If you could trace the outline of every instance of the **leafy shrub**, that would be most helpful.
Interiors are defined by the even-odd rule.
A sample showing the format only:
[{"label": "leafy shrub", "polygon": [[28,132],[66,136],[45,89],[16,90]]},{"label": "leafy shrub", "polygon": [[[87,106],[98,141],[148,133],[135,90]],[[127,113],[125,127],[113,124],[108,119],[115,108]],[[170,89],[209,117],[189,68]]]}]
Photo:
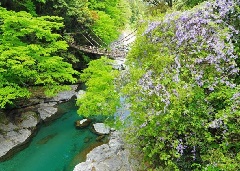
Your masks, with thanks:
[{"label": "leafy shrub", "polygon": [[85,82],[86,86],[87,86],[86,93],[77,99],[77,104],[79,107],[78,114],[82,115],[87,117],[96,115],[111,116],[115,113],[117,105],[118,106],[119,106],[120,100],[119,94],[115,90],[114,81],[117,76],[118,72],[112,68],[112,60],[105,58],[107,57],[102,57],[101,59],[93,60],[89,62],[89,64],[88,68],[84,69],[82,74],[81,75],[81,81]]},{"label": "leafy shrub", "polygon": [[138,38],[128,58],[129,71],[128,72],[128,82],[124,88],[124,92],[128,99],[131,106],[131,117],[132,125],[128,128],[129,138],[130,142],[138,146],[140,151],[144,154],[146,162],[153,168],[163,170],[230,170],[239,170],[239,149],[240,145],[239,132],[239,123],[240,114],[239,110],[240,102],[240,87],[237,81],[239,73],[239,49],[237,48],[236,39],[238,42],[238,31],[236,25],[239,21],[239,1],[230,0],[219,0],[204,3],[190,10],[182,12],[175,12],[168,14],[164,17],[150,23],[145,31],[139,34]]},{"label": "leafy shrub", "polygon": [[118,37],[119,33],[117,29],[119,28],[116,26],[114,21],[109,15],[102,11],[98,11],[98,17],[100,17],[96,20],[94,25],[93,28],[94,33],[100,37],[106,44],[108,44],[114,40],[116,40]]}]

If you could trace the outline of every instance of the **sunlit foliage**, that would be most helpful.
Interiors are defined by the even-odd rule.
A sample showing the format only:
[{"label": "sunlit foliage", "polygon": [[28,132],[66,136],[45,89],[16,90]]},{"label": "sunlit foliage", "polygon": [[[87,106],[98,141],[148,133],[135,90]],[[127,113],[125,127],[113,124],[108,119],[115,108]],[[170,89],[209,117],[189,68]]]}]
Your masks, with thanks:
[{"label": "sunlit foliage", "polygon": [[129,3],[125,0],[108,0],[104,1],[96,0],[90,0],[90,3],[89,8],[95,11],[96,11],[97,17],[95,17],[95,21],[93,25],[94,32],[106,43],[108,44],[114,40],[119,36],[120,32],[128,22],[130,20],[131,14]]},{"label": "sunlit foliage", "polygon": [[63,27],[62,18],[45,16],[43,17],[34,17],[30,14],[25,12],[18,12],[8,11],[5,9],[0,7],[0,75],[0,107],[3,108],[8,103],[12,103],[13,100],[19,97],[24,97],[29,95],[27,87],[35,85],[45,86],[46,94],[50,96],[53,95],[60,90],[68,88],[62,84],[69,83],[73,83],[77,80],[72,76],[78,73],[73,70],[71,64],[64,62],[64,59],[60,56],[60,52],[67,50],[67,45],[65,41],[61,40],[61,36],[55,32]]},{"label": "sunlit foliage", "polygon": [[119,106],[120,100],[119,94],[115,91],[115,85],[114,83],[116,78],[118,74],[118,70],[113,70],[112,66],[113,62],[112,60],[105,58],[107,57],[103,57],[100,59],[98,59],[90,62],[88,68],[84,69],[82,74],[81,75],[81,81],[85,82],[87,87],[86,91],[87,92],[77,99],[77,104],[79,107],[78,113],[86,117],[91,116],[98,115],[111,116],[115,113],[117,105],[118,106]]}]

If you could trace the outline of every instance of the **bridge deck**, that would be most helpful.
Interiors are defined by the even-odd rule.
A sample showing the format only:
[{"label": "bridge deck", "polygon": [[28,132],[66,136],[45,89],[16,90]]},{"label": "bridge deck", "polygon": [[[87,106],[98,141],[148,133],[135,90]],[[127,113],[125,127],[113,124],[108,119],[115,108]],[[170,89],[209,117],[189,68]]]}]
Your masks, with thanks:
[{"label": "bridge deck", "polygon": [[95,54],[99,55],[108,56],[110,58],[114,58],[112,59],[119,57],[124,57],[126,54],[127,53],[121,50],[111,50],[100,48],[99,48],[92,46],[82,46],[73,44],[69,44],[70,47],[74,48],[87,53]]}]

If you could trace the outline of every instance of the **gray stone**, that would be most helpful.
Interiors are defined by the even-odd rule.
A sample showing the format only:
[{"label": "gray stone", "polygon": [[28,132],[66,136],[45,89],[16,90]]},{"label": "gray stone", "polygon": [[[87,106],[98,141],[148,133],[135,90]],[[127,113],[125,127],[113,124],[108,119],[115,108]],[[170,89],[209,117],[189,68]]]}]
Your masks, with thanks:
[{"label": "gray stone", "polygon": [[5,125],[6,124],[0,124],[0,126],[1,130],[5,132],[10,131],[11,131],[18,128],[17,126],[10,122],[9,123]]},{"label": "gray stone", "polygon": [[8,132],[6,136],[8,138],[6,139],[12,140],[10,141],[14,142],[14,144],[18,144],[22,143],[31,135],[31,131],[27,129],[20,129],[22,130]]},{"label": "gray stone", "polygon": [[123,162],[119,157],[118,155],[114,155],[110,157],[104,161],[105,165],[109,167],[107,168],[111,168],[111,170],[116,170],[116,171],[121,169]]},{"label": "gray stone", "polygon": [[79,164],[75,166],[74,171],[93,171],[93,167],[92,169],[93,165],[91,162],[81,162],[83,163],[79,163]]},{"label": "gray stone", "polygon": [[109,134],[110,132],[110,127],[107,126],[103,123],[96,123],[94,124],[93,125],[94,130],[97,134],[101,135],[105,134]]},{"label": "gray stone", "polygon": [[112,132],[110,136],[110,140],[108,144],[104,144],[95,148],[87,154],[86,161],[79,164],[75,166],[74,171],[129,171],[133,169],[129,163],[128,155],[129,157],[129,155],[128,151],[123,148],[124,143],[123,142],[120,135],[122,135],[118,132]]},{"label": "gray stone", "polygon": [[2,140],[1,139],[0,146],[0,157],[1,157],[7,154],[8,151],[12,149],[15,145],[14,142],[13,142],[9,139],[4,138],[6,139]]},{"label": "gray stone", "polygon": [[22,130],[18,130],[17,132],[12,130],[12,131],[7,132],[5,136],[1,138],[0,145],[0,157],[1,157],[5,155],[12,149],[24,143],[30,136],[31,135],[31,131],[27,129],[20,129]]},{"label": "gray stone", "polygon": [[92,166],[92,169],[96,171],[112,171],[112,169],[107,166],[106,163],[98,163],[94,166]]},{"label": "gray stone", "polygon": [[34,112],[26,112],[22,114],[21,118],[23,118],[22,120],[18,125],[18,127],[23,128],[35,128],[37,124],[38,124],[40,120],[36,113]]},{"label": "gray stone", "polygon": [[114,155],[114,151],[111,151],[109,148],[108,144],[104,144],[104,145],[99,146],[95,148],[88,154],[87,155],[87,161],[92,161],[103,162],[105,159],[110,157]]},{"label": "gray stone", "polygon": [[72,90],[63,91],[58,93],[57,96],[53,97],[54,98],[49,99],[49,101],[53,101],[57,102],[66,101],[70,100],[72,97],[76,95],[76,91],[78,87],[78,85],[70,85],[71,89]]},{"label": "gray stone", "polygon": [[1,130],[0,137],[0,159],[8,153],[15,148],[20,146],[26,142],[32,134],[33,130],[35,130],[36,127],[39,121],[39,119],[36,113],[28,111],[29,112],[24,112],[19,115],[21,116],[16,117],[15,120],[16,123],[14,123],[7,121],[5,123],[1,123],[0,126]]},{"label": "gray stone", "polygon": [[49,118],[57,112],[57,108],[53,106],[57,104],[56,102],[52,102],[50,103],[41,103],[39,106],[38,110],[40,117],[42,120],[47,120],[45,119]]}]

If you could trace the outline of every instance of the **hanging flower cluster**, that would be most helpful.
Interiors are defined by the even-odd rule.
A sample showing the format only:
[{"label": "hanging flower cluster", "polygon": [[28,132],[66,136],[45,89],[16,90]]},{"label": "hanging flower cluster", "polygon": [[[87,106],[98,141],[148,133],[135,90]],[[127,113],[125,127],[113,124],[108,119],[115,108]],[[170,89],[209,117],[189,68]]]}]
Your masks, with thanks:
[{"label": "hanging flower cluster", "polygon": [[[151,22],[139,37],[135,46],[129,57],[130,69],[134,68],[130,74],[130,83],[127,85],[129,96],[132,96],[130,101],[134,126],[134,135],[138,135],[142,150],[146,157],[151,159],[151,163],[163,165],[170,170],[177,167],[181,170],[194,170],[193,164],[200,164],[207,168],[214,167],[211,162],[216,155],[220,154],[223,156],[222,160],[226,160],[237,163],[233,158],[237,155],[232,151],[229,144],[233,147],[237,146],[239,121],[240,91],[239,81],[240,66],[236,43],[238,43],[239,28],[235,24],[240,22],[240,16],[238,12],[240,4],[240,0],[216,0],[205,2],[190,10],[182,12],[177,11],[169,14],[157,21]],[[227,170],[228,164],[222,165],[217,164],[223,162],[220,160],[216,162],[216,168],[222,168],[218,170]],[[237,165],[233,164],[231,168],[240,169]],[[134,73],[134,71],[143,71],[140,73]],[[228,149],[223,152],[221,148]]]},{"label": "hanging flower cluster", "polygon": [[[215,87],[221,84],[231,87],[237,86],[230,79],[237,75],[240,72],[236,62],[238,56],[234,53],[233,36],[239,34],[238,30],[226,22],[229,16],[234,12],[237,2],[233,0],[219,0],[214,2],[207,2],[196,8],[189,11],[172,13],[166,16],[162,22],[154,22],[150,23],[144,34],[148,36],[152,41],[152,43],[161,43],[169,49],[169,53],[175,56],[175,69],[177,69],[176,82],[182,77],[179,76],[181,68],[182,67],[188,68],[192,77],[194,78],[197,85],[205,88],[209,88],[209,90],[213,91]],[[171,36],[170,43],[169,40],[169,34],[165,34],[170,30],[175,34]],[[209,80],[209,72],[212,72],[213,79]],[[160,36],[154,32],[162,32],[161,36]]]}]

